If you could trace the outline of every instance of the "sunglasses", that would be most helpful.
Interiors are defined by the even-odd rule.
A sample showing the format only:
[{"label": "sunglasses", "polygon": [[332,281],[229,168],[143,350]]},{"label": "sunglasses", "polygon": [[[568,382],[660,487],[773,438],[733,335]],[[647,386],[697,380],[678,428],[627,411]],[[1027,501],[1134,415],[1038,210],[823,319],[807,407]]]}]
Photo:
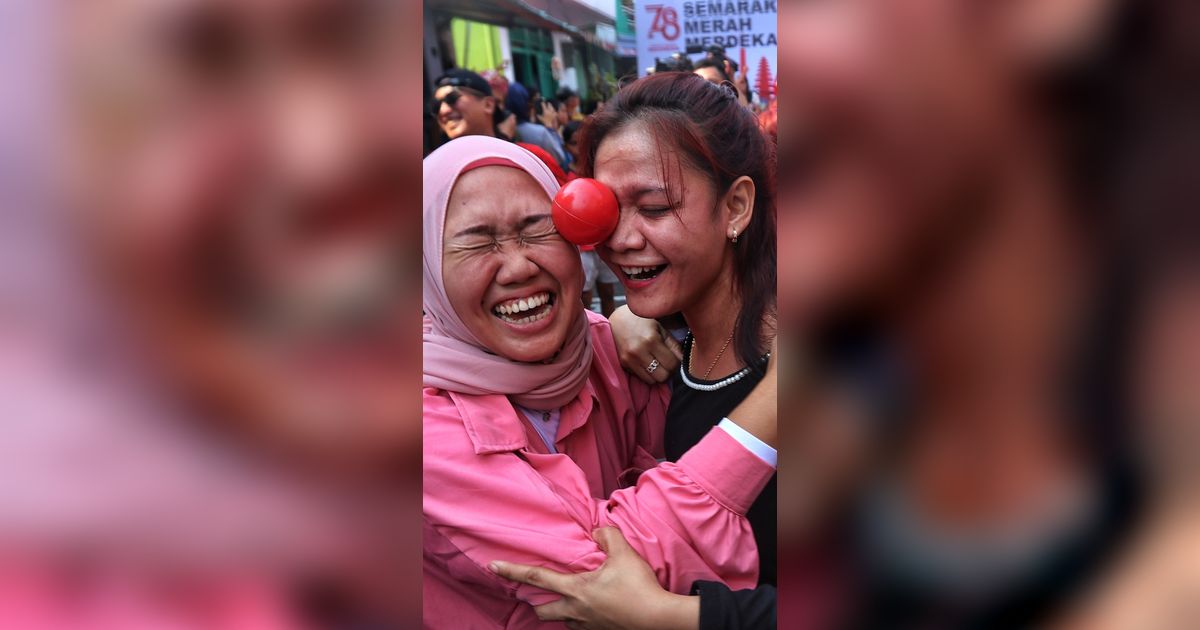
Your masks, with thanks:
[{"label": "sunglasses", "polygon": [[[454,108],[459,99],[464,95],[468,94],[481,99],[490,95],[485,95],[470,87],[456,87],[439,98],[434,98],[430,101],[429,110],[434,116],[438,115],[442,103]],[[451,84],[449,79],[444,79],[440,84]]]}]

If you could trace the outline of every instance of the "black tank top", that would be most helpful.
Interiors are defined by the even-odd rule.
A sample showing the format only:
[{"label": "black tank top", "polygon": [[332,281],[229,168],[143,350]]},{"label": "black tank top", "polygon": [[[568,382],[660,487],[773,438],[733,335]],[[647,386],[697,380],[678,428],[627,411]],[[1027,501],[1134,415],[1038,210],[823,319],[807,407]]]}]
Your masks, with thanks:
[{"label": "black tank top", "polygon": [[[764,356],[743,379],[713,391],[699,391],[685,384],[677,371],[671,379],[672,397],[666,419],[664,439],[665,454],[669,461],[677,461],[688,449],[696,444],[743,400],[762,379],[767,362]],[[760,562],[759,584],[776,585],[777,481],[774,474],[746,514],[758,547]],[[710,381],[697,378],[689,370],[688,377],[695,384],[711,385],[722,379]],[[685,357],[690,356],[690,337],[685,341],[683,352]],[[685,360],[681,370],[687,367]]]}]

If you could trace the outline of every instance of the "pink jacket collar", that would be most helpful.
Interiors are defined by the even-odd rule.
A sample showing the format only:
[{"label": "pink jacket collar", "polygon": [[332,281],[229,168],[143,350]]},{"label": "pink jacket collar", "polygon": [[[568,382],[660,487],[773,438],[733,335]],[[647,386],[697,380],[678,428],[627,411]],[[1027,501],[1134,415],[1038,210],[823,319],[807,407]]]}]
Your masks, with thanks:
[{"label": "pink jacket collar", "polygon": [[[472,442],[476,454],[480,455],[530,449],[526,422],[507,396],[499,394],[473,395],[447,392],[459,412],[465,428]],[[584,425],[599,402],[590,379],[587,379],[575,399],[566,404],[562,409],[557,440],[561,440]]]}]

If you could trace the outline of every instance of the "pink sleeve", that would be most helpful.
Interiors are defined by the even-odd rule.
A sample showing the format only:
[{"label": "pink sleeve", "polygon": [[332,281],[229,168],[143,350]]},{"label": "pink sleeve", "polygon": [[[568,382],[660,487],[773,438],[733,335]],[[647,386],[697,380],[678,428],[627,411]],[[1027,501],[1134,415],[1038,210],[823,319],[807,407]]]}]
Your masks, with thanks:
[{"label": "pink sleeve", "polygon": [[665,463],[642,475],[635,486],[618,490],[607,500],[591,498],[585,473],[567,457],[526,452],[476,453],[452,402],[445,397],[425,396],[424,511],[426,523],[486,574],[494,586],[536,606],[558,598],[557,594],[499,579],[485,568],[492,559],[545,566],[565,573],[598,569],[605,557],[592,538],[594,528],[615,525],[655,570],[661,584],[673,592],[686,593],[695,579],[721,580],[734,589],[751,588],[757,581],[758,551],[744,514],[773,473],[773,469],[721,430],[713,430],[677,463]]}]

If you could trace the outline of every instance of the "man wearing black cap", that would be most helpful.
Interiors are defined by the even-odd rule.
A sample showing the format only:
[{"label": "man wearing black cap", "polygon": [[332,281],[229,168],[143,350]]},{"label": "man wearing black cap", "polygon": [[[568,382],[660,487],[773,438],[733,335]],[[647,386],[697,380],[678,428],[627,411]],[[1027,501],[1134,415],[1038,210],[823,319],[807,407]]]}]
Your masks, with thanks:
[{"label": "man wearing black cap", "polygon": [[484,135],[504,137],[496,132],[496,116],[499,112],[498,105],[488,82],[475,72],[458,68],[448,70],[437,79],[432,109],[439,127],[450,140],[467,135]]}]

